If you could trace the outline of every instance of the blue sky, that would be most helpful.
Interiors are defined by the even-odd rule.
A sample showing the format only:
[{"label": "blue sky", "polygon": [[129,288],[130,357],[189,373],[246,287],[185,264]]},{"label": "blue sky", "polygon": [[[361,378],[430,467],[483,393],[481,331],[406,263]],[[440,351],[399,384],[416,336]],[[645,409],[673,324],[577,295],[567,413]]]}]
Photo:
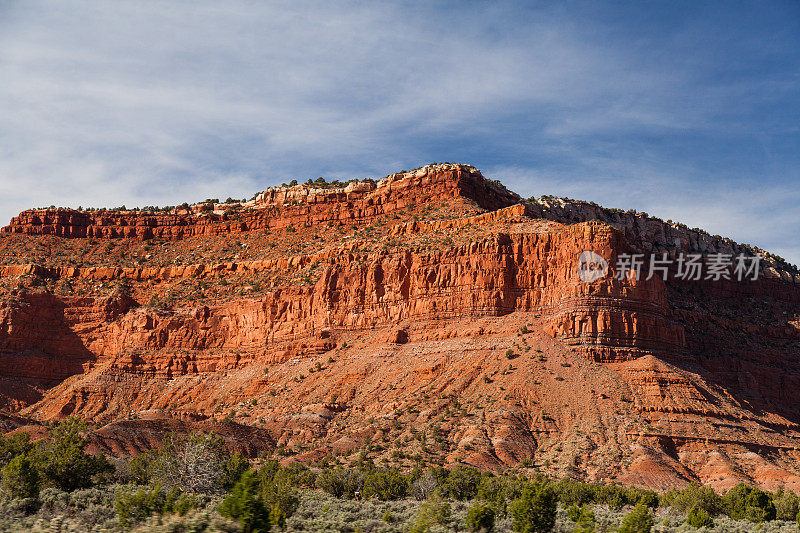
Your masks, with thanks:
[{"label": "blue sky", "polygon": [[49,2],[0,0],[0,222],[28,207],[54,204],[68,206],[165,205],[216,197],[243,197],[282,181],[312,177],[377,177],[434,161],[469,162],[524,196],[557,194],[674,219],[774,251],[800,264],[800,2],[430,2]]}]

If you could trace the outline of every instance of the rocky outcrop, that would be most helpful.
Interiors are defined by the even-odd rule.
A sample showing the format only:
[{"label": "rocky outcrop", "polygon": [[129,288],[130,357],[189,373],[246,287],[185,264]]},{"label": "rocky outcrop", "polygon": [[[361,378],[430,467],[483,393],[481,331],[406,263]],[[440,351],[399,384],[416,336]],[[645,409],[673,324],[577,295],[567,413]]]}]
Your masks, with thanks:
[{"label": "rocky outcrop", "polygon": [[[240,300],[217,307],[188,308],[170,313],[141,309],[120,316],[85,314],[80,316],[107,326],[98,355],[121,353],[122,349],[161,350],[203,350],[213,348],[252,348],[315,335],[318,331],[365,330],[411,320],[505,315],[517,311],[535,311],[550,317],[548,331],[575,344],[620,350],[680,348],[683,344],[682,332],[666,319],[665,286],[658,280],[636,282],[607,279],[587,285],[578,278],[575,259],[583,249],[595,249],[611,254],[625,246],[620,234],[607,226],[592,223],[565,227],[542,233],[499,233],[480,242],[446,248],[395,253],[328,254],[319,281],[312,287],[283,287],[260,299]],[[133,280],[196,277],[215,272],[255,271],[259,268],[292,268],[323,259],[319,256],[286,262],[232,265],[229,269],[186,267],[155,271],[116,269],[85,271],[80,274],[102,280],[123,277]],[[64,314],[64,326],[72,333],[70,316],[78,315],[84,300],[41,298],[27,302],[26,313],[53,311]],[[30,342],[52,353],[65,350],[61,341],[54,348],[35,335]],[[90,337],[82,339],[82,345],[91,345],[99,337],[95,328],[83,328]],[[62,272],[25,269],[29,272],[56,275]],[[66,270],[64,275],[75,276],[75,270]],[[53,331],[47,338],[58,338]]]},{"label": "rocky outcrop", "polygon": [[[779,482],[800,488],[800,336],[797,319],[800,291],[785,265],[777,264],[756,282],[616,279],[616,258],[625,253],[696,251],[747,253],[750,248],[697,235],[682,227],[631,214],[612,214],[589,207],[519,203],[518,198],[466,166],[439,166],[391,176],[380,182],[331,190],[295,187],[258,194],[235,232],[293,224],[327,227],[329,223],[375,224],[377,232],[343,233],[339,240],[312,235],[322,242],[301,254],[279,254],[255,260],[227,260],[217,256],[189,265],[144,264],[140,266],[7,264],[0,267],[0,392],[6,408],[43,421],[77,415],[105,425],[92,439],[97,449],[117,454],[136,453],[157,443],[166,430],[218,429],[253,454],[278,448],[302,461],[357,452],[365,446],[393,461],[392,442],[408,443],[404,455],[495,468],[533,464],[546,472],[665,488],[696,480],[724,489],[739,480],[774,488]],[[223,214],[175,214],[203,222],[186,226],[89,223],[13,224],[7,231],[45,240],[34,228],[49,228],[48,247],[56,234],[143,237],[142,228],[163,228],[162,237],[189,249],[210,233],[227,231]],[[191,283],[224,285],[235,279],[285,279],[313,269],[306,282],[273,283],[253,296],[232,296],[215,303],[185,301],[173,306],[140,307],[133,298],[142,285],[148,295]],[[588,283],[580,278],[577,257],[588,249],[609,262],[609,273]],[[444,199],[457,200],[452,216],[414,218],[403,214],[410,203],[437,205]],[[78,294],[58,297],[53,290],[61,282],[75,282]],[[277,231],[250,242],[267,247],[289,235]],[[116,296],[98,296],[101,285],[126,282]]]},{"label": "rocky outcrop", "polygon": [[199,235],[210,235],[302,227],[324,224],[368,224],[383,216],[397,213],[419,203],[434,204],[450,198],[468,198],[484,209],[496,209],[517,203],[519,197],[483,177],[474,167],[463,165],[437,165],[422,168],[414,172],[390,175],[375,186],[368,183],[358,183],[335,189],[321,189],[300,185],[292,187],[269,189],[257,195],[255,201],[232,205],[224,211],[216,210],[205,212],[199,207],[173,210],[169,213],[132,211],[79,211],[67,209],[44,209],[24,211],[3,228],[2,232],[30,235],[52,235],[68,238],[113,238],[177,240]]},{"label": "rocky outcrop", "polygon": [[601,221],[621,230],[625,233],[627,240],[638,253],[661,255],[665,253],[673,262],[679,253],[724,254],[735,256],[741,254],[748,256],[759,254],[763,255],[763,267],[766,274],[794,283],[800,283],[800,271],[780,258],[765,251],[746,244],[739,244],[728,238],[710,234],[698,228],[689,228],[683,224],[651,217],[646,213],[605,208],[593,203],[549,196],[527,199],[525,205],[530,216],[544,218],[567,224],[588,221]]}]

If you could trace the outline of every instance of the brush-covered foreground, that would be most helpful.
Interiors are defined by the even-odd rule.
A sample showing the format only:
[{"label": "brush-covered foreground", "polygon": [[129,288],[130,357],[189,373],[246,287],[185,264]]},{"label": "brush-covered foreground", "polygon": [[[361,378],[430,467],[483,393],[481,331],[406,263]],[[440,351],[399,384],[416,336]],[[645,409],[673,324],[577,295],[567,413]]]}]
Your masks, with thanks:
[{"label": "brush-covered foreground", "polygon": [[[115,502],[118,494],[128,494],[155,488],[132,485],[112,484],[67,493],[54,488],[44,489],[36,499],[4,499],[0,504],[0,531],[19,532],[73,532],[102,531],[167,532],[239,532],[248,530],[239,521],[221,516],[218,509],[223,496],[195,495],[196,506],[183,512],[153,512],[128,527],[123,526]],[[374,499],[363,501],[337,497],[318,489],[297,489],[298,505],[293,514],[285,520],[283,531],[367,532],[426,531],[432,532],[480,531],[469,527],[471,509],[488,505],[478,498],[466,501],[432,498],[420,501],[410,497],[388,501]],[[794,533],[799,529],[795,521],[775,520],[759,523],[746,520],[734,520],[726,515],[717,516],[709,527],[692,527],[687,521],[687,513],[671,507],[661,507],[647,512],[652,518],[651,532],[699,531]],[[583,517],[571,515],[571,508],[558,503],[553,531],[560,532],[620,531],[623,523],[637,508],[629,506],[616,510],[606,505],[586,505]],[[513,516],[495,513],[493,529],[484,531],[504,532],[521,531],[514,528]],[[646,527],[627,531],[648,531]],[[280,525],[275,525],[273,531],[281,531]]]},{"label": "brush-covered foreground", "polygon": [[161,531],[165,532],[352,531],[368,532],[503,531],[617,531],[625,533],[659,531],[687,531],[703,528],[724,531],[795,531],[800,523],[800,498],[791,491],[767,492],[741,484],[722,495],[698,484],[660,494],[649,490],[566,479],[554,480],[542,475],[525,476],[514,472],[498,475],[464,466],[417,468],[406,472],[377,466],[365,456],[344,467],[323,462],[309,467],[296,462],[284,464],[264,458],[253,463],[226,448],[224,441],[212,434],[171,434],[160,447],[129,460],[109,461],[105,456],[85,454],[87,427],[73,418],[54,426],[47,438],[33,443],[26,432],[0,439],[0,531]]}]

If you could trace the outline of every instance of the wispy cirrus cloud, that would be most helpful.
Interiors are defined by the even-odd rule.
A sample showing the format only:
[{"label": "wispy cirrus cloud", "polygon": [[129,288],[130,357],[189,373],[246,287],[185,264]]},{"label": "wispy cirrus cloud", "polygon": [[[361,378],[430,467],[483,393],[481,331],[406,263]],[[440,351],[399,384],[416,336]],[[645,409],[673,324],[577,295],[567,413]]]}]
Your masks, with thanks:
[{"label": "wispy cirrus cloud", "polygon": [[0,220],[32,205],[118,205],[171,204],[211,197],[245,197],[266,186],[293,178],[374,176],[436,160],[468,161],[526,194],[557,193],[650,212],[770,248],[800,263],[800,238],[795,234],[799,176],[800,9],[795,3],[741,4],[722,10],[710,4],[633,5],[484,3],[162,2],[115,3],[80,1],[53,3],[21,1],[0,4]]}]

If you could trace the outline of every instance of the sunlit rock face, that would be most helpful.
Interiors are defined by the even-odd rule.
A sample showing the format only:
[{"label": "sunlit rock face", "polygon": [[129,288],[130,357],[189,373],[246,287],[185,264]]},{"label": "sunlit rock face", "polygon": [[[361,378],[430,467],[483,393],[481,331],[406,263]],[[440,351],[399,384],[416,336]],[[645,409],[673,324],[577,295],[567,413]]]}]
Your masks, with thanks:
[{"label": "sunlit rock face", "polygon": [[[305,462],[336,454],[357,454],[369,443],[372,455],[409,468],[420,457],[432,463],[463,462],[485,468],[531,465],[554,475],[616,481],[662,489],[697,480],[720,489],[745,481],[768,487],[800,487],[798,289],[792,269],[768,259],[758,281],[685,281],[655,276],[648,280],[615,276],[620,254],[750,253],[750,248],[641,214],[613,212],[584,202],[547,198],[525,201],[468,165],[443,164],[337,187],[297,186],[267,189],[246,203],[186,205],[166,212],[29,210],[14,218],[0,237],[0,399],[11,416],[5,426],[42,421],[77,416],[96,422],[93,448],[117,455],[142,452],[169,430],[213,429],[251,455],[276,448]],[[587,250],[609,262],[608,272],[587,282],[580,276],[579,259]],[[392,454],[398,440],[404,453]]]}]

